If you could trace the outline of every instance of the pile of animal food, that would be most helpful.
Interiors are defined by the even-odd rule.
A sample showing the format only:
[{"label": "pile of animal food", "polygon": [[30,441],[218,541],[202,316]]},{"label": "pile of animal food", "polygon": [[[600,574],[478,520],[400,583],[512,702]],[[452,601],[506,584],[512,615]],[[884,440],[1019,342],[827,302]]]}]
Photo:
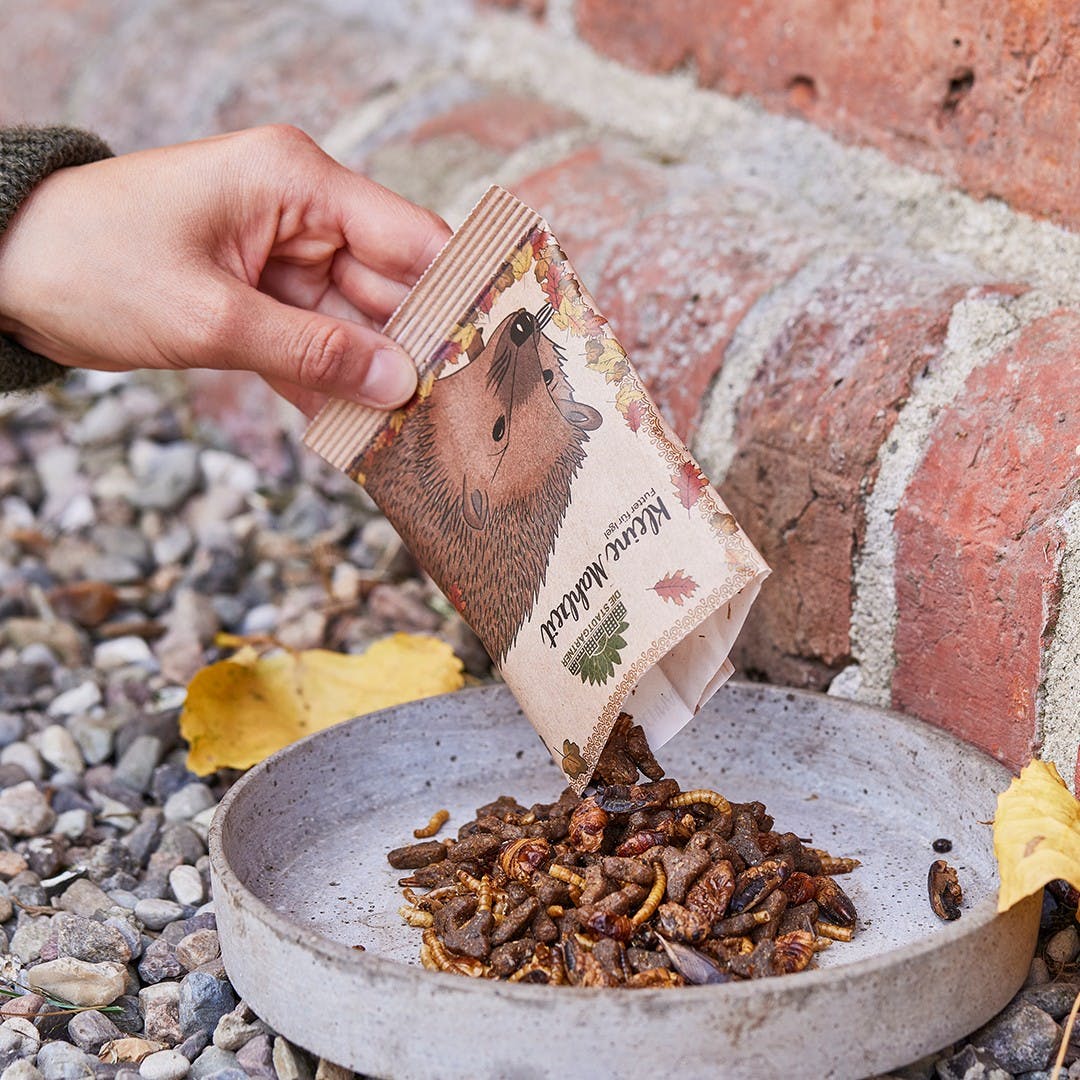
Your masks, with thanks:
[{"label": "pile of animal food", "polygon": [[[663,988],[789,974],[813,966],[816,953],[838,941],[851,941],[857,917],[853,903],[833,877],[858,867],[858,860],[832,857],[790,832],[777,832],[762,802],[734,804],[712,790],[682,791],[653,758],[642,729],[625,713],[618,721],[593,777],[597,793],[582,799],[567,788],[556,802],[525,807],[507,795],[479,808],[475,819],[460,827],[456,839],[429,839],[389,852],[390,865],[413,872],[400,881],[406,902],[400,912],[407,923],[422,930],[421,960],[426,967],[476,977],[591,987]],[[433,837],[449,815],[441,810],[416,837]]]}]

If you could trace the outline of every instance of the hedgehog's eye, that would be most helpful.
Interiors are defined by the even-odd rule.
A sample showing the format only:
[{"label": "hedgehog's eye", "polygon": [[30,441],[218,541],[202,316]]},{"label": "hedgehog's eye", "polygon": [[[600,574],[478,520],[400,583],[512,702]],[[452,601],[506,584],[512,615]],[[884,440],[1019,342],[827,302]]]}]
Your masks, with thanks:
[{"label": "hedgehog's eye", "polygon": [[542,375],[543,373],[543,379],[546,385],[550,385],[554,377],[554,372],[550,369],[544,369]]},{"label": "hedgehog's eye", "polygon": [[505,415],[500,415],[493,426],[492,433],[493,440],[497,442],[502,440],[505,434]]}]

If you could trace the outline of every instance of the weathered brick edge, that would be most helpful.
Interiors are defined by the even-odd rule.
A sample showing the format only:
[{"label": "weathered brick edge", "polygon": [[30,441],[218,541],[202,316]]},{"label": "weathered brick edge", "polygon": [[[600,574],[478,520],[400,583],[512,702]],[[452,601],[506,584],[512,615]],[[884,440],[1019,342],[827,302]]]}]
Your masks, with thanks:
[{"label": "weathered brick edge", "polygon": [[691,64],[700,84],[733,95],[751,95],[771,110],[804,116],[843,138],[876,146],[899,161],[936,172],[977,196],[996,195],[1016,207],[1074,227],[1080,226],[1080,143],[1064,136],[1080,126],[1080,21],[1071,0],[1034,5],[1018,0],[983,0],[947,5],[931,0],[871,0],[849,6],[789,0],[750,5],[740,0],[685,0],[675,3],[640,3],[635,0],[576,0],[575,9],[579,34],[598,51],[646,71],[669,72]]}]

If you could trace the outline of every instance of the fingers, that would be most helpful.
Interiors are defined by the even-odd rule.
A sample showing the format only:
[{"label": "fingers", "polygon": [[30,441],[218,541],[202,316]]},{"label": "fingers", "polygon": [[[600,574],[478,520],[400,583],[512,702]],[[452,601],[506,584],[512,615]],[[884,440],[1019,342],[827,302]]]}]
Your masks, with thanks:
[{"label": "fingers", "polygon": [[414,204],[393,192],[340,166],[332,196],[339,200],[341,224],[349,252],[360,262],[386,277],[410,286],[415,283],[449,238],[450,230],[444,221],[432,212]]},{"label": "fingers", "polygon": [[413,362],[394,342],[364,325],[318,312],[307,311],[284,304],[242,283],[229,280],[224,286],[223,311],[217,316],[201,358],[207,366],[245,369],[257,372],[269,380],[289,384],[309,393],[320,394],[381,408],[393,408],[409,400],[416,388],[416,371]]}]

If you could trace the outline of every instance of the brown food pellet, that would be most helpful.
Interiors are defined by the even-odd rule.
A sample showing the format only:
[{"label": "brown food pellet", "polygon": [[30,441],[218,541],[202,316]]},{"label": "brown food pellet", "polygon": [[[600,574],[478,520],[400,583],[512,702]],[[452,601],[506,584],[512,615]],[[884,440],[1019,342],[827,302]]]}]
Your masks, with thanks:
[{"label": "brown food pellet", "polygon": [[396,848],[388,853],[387,860],[394,869],[418,869],[441,861],[447,857],[447,847],[444,842],[432,840]]}]

